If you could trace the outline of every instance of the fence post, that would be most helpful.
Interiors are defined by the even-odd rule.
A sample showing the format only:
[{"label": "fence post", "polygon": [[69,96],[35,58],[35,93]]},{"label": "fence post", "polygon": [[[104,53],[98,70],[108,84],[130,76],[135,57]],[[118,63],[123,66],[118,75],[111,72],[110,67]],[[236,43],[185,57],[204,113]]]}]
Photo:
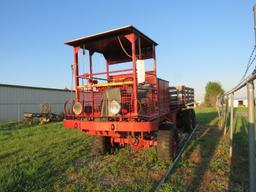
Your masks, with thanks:
[{"label": "fence post", "polygon": [[249,183],[249,190],[250,192],[254,192],[256,191],[255,184],[256,183],[255,176],[255,139],[254,141],[255,135],[254,114],[254,110],[255,106],[254,101],[254,85],[253,81],[247,83],[248,104],[248,124],[249,142]]},{"label": "fence post", "polygon": [[233,130],[234,114],[234,93],[231,93],[230,98],[230,151],[229,156],[232,157],[232,153],[233,137]]},{"label": "fence post", "polygon": [[218,112],[218,120],[219,118],[218,124],[220,128],[221,126],[221,119],[220,106],[220,101],[219,94],[216,99],[216,108]]},{"label": "fence post", "polygon": [[226,135],[227,131],[227,122],[229,113],[228,100],[229,96],[227,96],[229,95],[225,96],[225,104],[226,102],[225,106],[224,119],[224,126],[223,124],[224,128],[224,135]]},{"label": "fence post", "polygon": [[18,113],[18,119],[17,117],[18,122],[22,121],[20,119],[21,113],[20,115],[21,109],[21,105],[22,104],[18,103],[18,111],[17,109]]},{"label": "fence post", "polygon": [[223,130],[224,128],[224,124],[225,116],[225,112],[224,108],[225,104],[224,105],[225,98],[224,97],[226,96],[223,96],[221,100],[221,119],[220,126]]}]

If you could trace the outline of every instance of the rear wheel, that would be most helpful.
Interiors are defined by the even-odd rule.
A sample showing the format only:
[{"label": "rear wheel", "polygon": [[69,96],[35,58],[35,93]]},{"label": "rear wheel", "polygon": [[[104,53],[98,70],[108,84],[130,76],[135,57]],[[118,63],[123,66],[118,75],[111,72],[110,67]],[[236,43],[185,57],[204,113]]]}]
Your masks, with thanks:
[{"label": "rear wheel", "polygon": [[119,148],[119,143],[115,143],[115,141],[112,146],[111,141],[111,137],[105,137],[105,150],[106,152],[105,153],[112,154],[117,150],[119,150],[120,146]]},{"label": "rear wheel", "polygon": [[196,126],[196,117],[194,109],[190,109],[191,116],[191,120],[192,128],[193,130]]},{"label": "rear wheel", "polygon": [[178,133],[176,128],[174,124],[169,123],[165,123],[161,125],[160,125],[159,129],[160,129],[157,134],[157,156],[159,160],[170,161],[174,160],[176,156],[178,144]]},{"label": "rear wheel", "polygon": [[182,115],[183,127],[183,131],[188,133],[192,132],[195,127],[196,121],[194,109],[187,109],[183,111],[182,110]]}]

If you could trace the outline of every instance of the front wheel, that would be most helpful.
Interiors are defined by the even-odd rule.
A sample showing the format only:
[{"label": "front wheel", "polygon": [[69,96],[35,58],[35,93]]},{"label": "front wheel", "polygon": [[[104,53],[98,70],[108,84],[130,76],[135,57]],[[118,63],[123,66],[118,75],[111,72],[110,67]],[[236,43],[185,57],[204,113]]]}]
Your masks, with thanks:
[{"label": "front wheel", "polygon": [[115,143],[114,142],[114,146],[112,146],[111,141],[111,137],[101,136],[95,136],[93,142],[91,150],[92,154],[96,155],[113,154],[117,148],[118,149],[119,149],[119,145]]},{"label": "front wheel", "polygon": [[159,129],[160,129],[157,134],[157,154],[158,160],[171,161],[173,161],[175,158],[177,153],[178,143],[178,133],[176,128],[174,124],[169,123],[165,123],[161,125],[160,125]]}]

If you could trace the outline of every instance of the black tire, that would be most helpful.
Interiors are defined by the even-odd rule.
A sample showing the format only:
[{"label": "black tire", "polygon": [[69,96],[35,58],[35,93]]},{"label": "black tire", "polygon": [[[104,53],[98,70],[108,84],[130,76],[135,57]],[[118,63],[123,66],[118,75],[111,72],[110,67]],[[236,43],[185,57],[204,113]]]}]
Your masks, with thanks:
[{"label": "black tire", "polygon": [[191,117],[192,129],[195,129],[196,125],[196,117],[194,109],[190,109]]},{"label": "black tire", "polygon": [[119,148],[118,144],[114,144],[114,146],[112,146],[110,140],[112,138],[108,137],[100,136],[95,136],[92,146],[91,150],[92,154],[96,155],[113,154],[115,150]]},{"label": "black tire", "polygon": [[184,132],[184,127],[183,118],[183,114],[181,110],[178,114],[177,112],[176,119],[176,128],[182,132]]},{"label": "black tire", "polygon": [[111,141],[111,137],[105,137],[105,142],[104,140],[105,144],[105,153],[112,154],[114,154],[116,150],[119,150],[120,146],[119,147],[119,143],[115,143],[115,141],[112,147]]},{"label": "black tire", "polygon": [[193,109],[187,109],[183,111],[182,110],[183,127],[183,131],[187,133],[191,133],[193,130],[195,126],[195,114]]},{"label": "black tire", "polygon": [[178,133],[176,128],[174,124],[169,123],[165,123],[159,126],[159,130],[157,134],[157,154],[158,160],[169,161],[173,161],[176,156],[178,144]]}]

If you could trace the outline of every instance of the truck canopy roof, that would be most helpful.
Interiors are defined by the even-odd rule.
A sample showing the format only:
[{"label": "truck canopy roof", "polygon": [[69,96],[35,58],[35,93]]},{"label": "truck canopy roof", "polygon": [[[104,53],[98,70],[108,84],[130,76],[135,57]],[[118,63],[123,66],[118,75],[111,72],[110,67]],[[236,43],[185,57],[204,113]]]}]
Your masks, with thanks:
[{"label": "truck canopy roof", "polygon": [[92,53],[97,52],[103,54],[106,60],[108,60],[109,64],[114,64],[124,62],[128,62],[132,60],[128,55],[132,55],[131,44],[125,36],[126,35],[133,33],[138,37],[135,42],[136,44],[136,55],[142,54],[140,59],[148,59],[153,57],[153,46],[157,46],[158,44],[137,29],[131,25],[127,26],[108,31],[80,38],[65,42],[65,44],[75,47],[79,47],[88,50]]}]

